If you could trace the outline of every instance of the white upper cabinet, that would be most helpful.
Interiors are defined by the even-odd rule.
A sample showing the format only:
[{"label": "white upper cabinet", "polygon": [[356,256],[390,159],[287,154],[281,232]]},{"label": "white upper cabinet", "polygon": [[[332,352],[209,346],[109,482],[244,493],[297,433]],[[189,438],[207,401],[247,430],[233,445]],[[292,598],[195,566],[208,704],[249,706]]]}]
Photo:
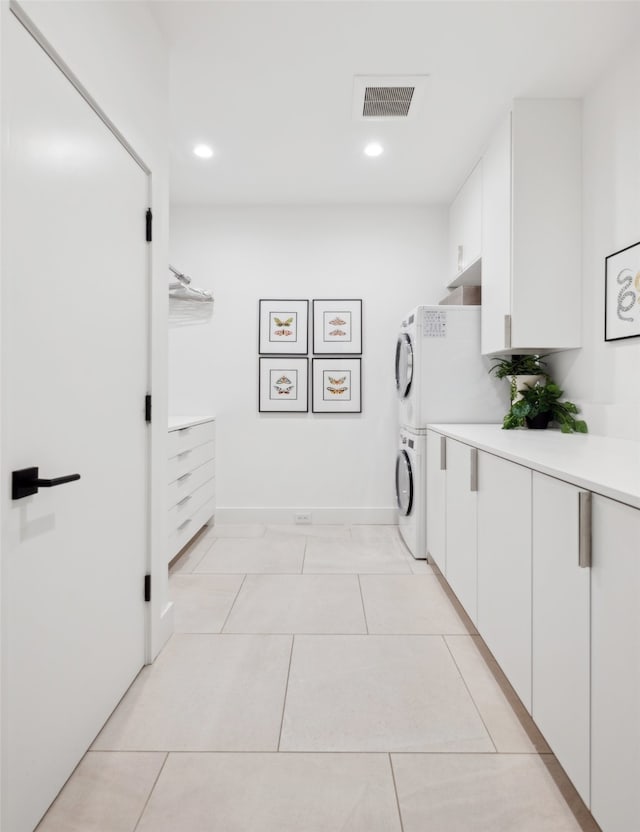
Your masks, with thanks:
[{"label": "white upper cabinet", "polygon": [[521,100],[514,101],[512,111],[493,137],[482,159],[482,334],[482,354],[506,352],[541,352],[579,347],[581,323],[581,101],[565,99]]},{"label": "white upper cabinet", "polygon": [[[450,207],[449,214],[449,280],[457,286],[466,283],[464,275],[471,265],[477,262],[481,256],[482,248],[482,164],[479,162],[464,183]],[[472,270],[478,277],[470,282],[479,283],[479,270]]]}]

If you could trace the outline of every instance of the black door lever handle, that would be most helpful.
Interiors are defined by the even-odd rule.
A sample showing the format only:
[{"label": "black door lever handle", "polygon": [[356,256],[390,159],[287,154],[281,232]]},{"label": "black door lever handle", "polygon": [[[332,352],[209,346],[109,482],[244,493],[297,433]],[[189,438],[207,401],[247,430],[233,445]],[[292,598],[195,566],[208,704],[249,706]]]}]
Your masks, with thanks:
[{"label": "black door lever handle", "polygon": [[42,479],[38,477],[39,467],[32,467],[12,472],[12,500],[17,500],[37,493],[40,487],[48,488],[79,480],[81,478],[79,474],[73,474],[50,479]]}]

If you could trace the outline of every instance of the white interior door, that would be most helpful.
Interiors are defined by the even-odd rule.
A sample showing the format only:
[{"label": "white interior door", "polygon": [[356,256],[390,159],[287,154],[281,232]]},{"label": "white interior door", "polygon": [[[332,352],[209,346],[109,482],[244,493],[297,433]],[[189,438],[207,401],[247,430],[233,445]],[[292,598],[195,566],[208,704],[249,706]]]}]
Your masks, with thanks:
[{"label": "white interior door", "polygon": [[82,479],[13,502],[7,493],[3,505],[3,762],[2,829],[11,832],[31,832],[144,662],[144,582],[147,540],[146,468],[147,442],[144,409],[148,361],[147,330],[148,256],[144,233],[149,178],[52,61],[11,14],[4,39],[5,118],[3,232],[3,479],[7,484],[13,471],[37,465],[43,478],[79,473]]}]

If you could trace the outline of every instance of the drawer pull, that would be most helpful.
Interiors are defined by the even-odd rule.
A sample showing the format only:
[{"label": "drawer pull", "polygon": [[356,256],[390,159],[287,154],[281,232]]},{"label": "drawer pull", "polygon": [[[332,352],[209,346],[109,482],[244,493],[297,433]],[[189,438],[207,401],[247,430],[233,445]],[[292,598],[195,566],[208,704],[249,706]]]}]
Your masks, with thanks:
[{"label": "drawer pull", "polygon": [[179,525],[177,531],[182,531],[186,526],[192,522],[192,518],[188,518]]},{"label": "drawer pull", "polygon": [[179,433],[184,433],[192,429],[190,428],[192,427],[183,427],[178,430]]},{"label": "drawer pull", "polygon": [[192,495],[187,495],[181,500],[177,503],[177,506],[181,506],[185,504],[192,499]]},{"label": "drawer pull", "polygon": [[185,457],[191,453],[191,449],[189,449],[179,453],[177,456],[180,458],[181,458]]},{"label": "drawer pull", "polygon": [[592,564],[591,541],[592,531],[591,514],[592,504],[590,491],[579,491],[579,557],[578,564],[580,568],[589,568]]},{"label": "drawer pull", "polygon": [[192,476],[192,472],[188,472],[180,476],[177,480],[177,482],[183,482],[190,478]]}]

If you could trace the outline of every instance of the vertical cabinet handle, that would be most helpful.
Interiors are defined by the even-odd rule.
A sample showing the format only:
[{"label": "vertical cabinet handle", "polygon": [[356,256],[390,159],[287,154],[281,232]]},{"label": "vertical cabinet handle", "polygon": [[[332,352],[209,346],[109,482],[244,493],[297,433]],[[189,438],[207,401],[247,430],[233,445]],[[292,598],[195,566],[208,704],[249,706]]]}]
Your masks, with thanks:
[{"label": "vertical cabinet handle", "polygon": [[463,245],[457,245],[457,270],[459,274],[463,271],[464,257],[464,249]]},{"label": "vertical cabinet handle", "polygon": [[446,470],[446,437],[441,435],[440,440],[440,470]]},{"label": "vertical cabinet handle", "polygon": [[504,343],[505,349],[511,348],[512,343],[512,318],[510,314],[504,315]]},{"label": "vertical cabinet handle", "polygon": [[470,492],[478,492],[478,448],[470,448]]},{"label": "vertical cabinet handle", "polygon": [[579,557],[578,564],[580,568],[586,568],[591,567],[592,563],[592,495],[590,491],[579,491]]}]

